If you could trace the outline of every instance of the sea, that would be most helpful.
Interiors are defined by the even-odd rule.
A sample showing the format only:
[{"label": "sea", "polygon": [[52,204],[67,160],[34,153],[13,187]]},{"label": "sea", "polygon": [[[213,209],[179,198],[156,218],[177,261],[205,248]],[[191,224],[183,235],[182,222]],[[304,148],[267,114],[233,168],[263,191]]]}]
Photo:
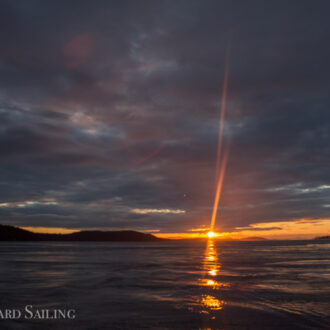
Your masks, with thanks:
[{"label": "sea", "polygon": [[[259,330],[286,329],[330,329],[330,241],[324,240],[294,241],[265,241],[229,242],[209,240],[205,241],[118,242],[0,242],[0,324],[0,329],[203,329],[228,329]],[[40,316],[42,310],[49,310],[52,317],[56,310],[71,311],[70,317],[49,318]],[[5,310],[18,310],[22,312],[20,318],[6,318]],[[29,315],[23,314],[27,305],[30,311]]]}]

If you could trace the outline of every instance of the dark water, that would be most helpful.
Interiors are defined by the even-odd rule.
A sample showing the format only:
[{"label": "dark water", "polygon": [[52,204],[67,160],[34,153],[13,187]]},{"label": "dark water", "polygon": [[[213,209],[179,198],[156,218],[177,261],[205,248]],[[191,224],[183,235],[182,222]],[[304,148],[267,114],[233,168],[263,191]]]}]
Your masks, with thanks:
[{"label": "dark water", "polygon": [[329,329],[330,291],[330,243],[323,241],[211,242],[201,242],[131,243],[45,243],[0,242],[0,309],[10,308],[23,309],[25,305],[33,305],[33,309],[76,309],[76,320],[0,320],[0,329],[223,329]]}]

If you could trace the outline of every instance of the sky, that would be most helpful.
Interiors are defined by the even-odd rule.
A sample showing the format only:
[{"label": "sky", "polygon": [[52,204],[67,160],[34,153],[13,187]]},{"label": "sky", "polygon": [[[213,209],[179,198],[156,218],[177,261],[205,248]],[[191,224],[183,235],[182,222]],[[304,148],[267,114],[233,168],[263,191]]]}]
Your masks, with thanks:
[{"label": "sky", "polygon": [[231,142],[215,229],[222,234],[276,237],[309,237],[329,234],[330,228],[330,78],[330,48],[329,1],[220,1],[204,0],[78,1],[0,1],[0,223],[31,228],[101,229],[106,230],[130,229],[170,236],[185,235],[199,235],[208,229],[212,212],[215,188],[215,171],[221,100],[227,50],[230,44],[228,89],[224,139]]}]

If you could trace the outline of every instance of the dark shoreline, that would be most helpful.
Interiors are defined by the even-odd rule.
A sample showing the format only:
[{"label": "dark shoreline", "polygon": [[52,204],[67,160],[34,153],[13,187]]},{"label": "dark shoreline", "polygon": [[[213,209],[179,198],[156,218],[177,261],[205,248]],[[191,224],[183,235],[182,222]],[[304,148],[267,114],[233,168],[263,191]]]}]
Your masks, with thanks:
[{"label": "dark shoreline", "polygon": [[75,241],[108,242],[106,241],[116,242],[127,241],[136,242],[140,242],[167,241],[166,239],[159,238],[151,234],[142,233],[140,232],[127,230],[125,231],[82,231],[76,232],[69,234],[56,234],[36,233],[16,227],[12,226],[4,225],[0,225],[0,241],[61,241],[59,242]]}]

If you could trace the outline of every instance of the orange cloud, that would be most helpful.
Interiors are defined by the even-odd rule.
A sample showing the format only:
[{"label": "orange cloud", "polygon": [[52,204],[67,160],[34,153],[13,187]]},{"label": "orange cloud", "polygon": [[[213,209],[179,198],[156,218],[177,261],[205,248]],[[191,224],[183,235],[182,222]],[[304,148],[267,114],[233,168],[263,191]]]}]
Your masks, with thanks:
[{"label": "orange cloud", "polygon": [[295,221],[284,221],[264,223],[256,223],[252,224],[248,227],[237,227],[235,232],[231,233],[234,237],[254,236],[258,231],[258,235],[268,238],[285,239],[302,239],[307,238],[305,239],[316,237],[314,236],[328,235],[330,231],[330,219],[299,219]]}]

